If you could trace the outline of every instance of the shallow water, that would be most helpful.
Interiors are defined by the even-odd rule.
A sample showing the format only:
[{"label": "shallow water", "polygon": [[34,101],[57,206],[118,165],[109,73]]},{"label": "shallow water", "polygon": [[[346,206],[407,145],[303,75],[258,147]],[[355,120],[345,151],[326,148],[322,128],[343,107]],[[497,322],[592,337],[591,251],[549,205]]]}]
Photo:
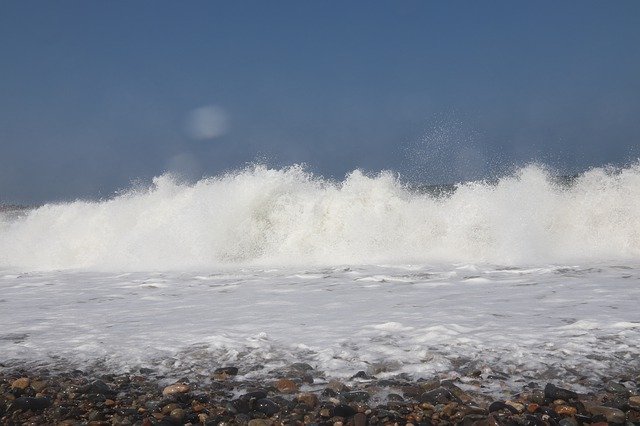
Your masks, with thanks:
[{"label": "shallow water", "polygon": [[361,369],[380,378],[406,374],[415,378],[445,374],[463,376],[477,370],[485,375],[500,374],[513,379],[560,379],[570,382],[584,376],[594,381],[640,367],[640,268],[614,265],[561,265],[529,268],[488,265],[459,264],[418,266],[370,266],[317,268],[229,269],[212,273],[106,273],[75,271],[18,274],[0,271],[0,324],[0,351],[3,365],[68,365],[84,367],[98,363],[115,371],[130,371],[149,366],[159,373],[177,377],[184,374],[210,373],[213,368],[231,364],[240,366],[245,378],[260,377],[297,361],[307,362],[330,377],[348,378]]}]

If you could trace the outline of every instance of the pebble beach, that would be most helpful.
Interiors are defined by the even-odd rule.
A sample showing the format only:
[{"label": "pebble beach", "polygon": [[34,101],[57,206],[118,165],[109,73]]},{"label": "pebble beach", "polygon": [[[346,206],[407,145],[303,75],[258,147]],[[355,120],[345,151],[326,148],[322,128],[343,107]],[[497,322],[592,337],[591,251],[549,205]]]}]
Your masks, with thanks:
[{"label": "pebble beach", "polygon": [[214,425],[218,426],[233,425],[266,426],[285,425],[556,425],[569,426],[573,425],[640,424],[640,375],[635,372],[596,384],[564,387],[542,381],[522,382],[521,388],[503,388],[499,397],[489,390],[488,382],[499,383],[505,378],[495,376],[487,377],[478,372],[454,379],[412,379],[408,378],[378,379],[361,371],[348,380],[328,379],[309,364],[296,363],[261,380],[246,380],[238,368],[231,366],[214,369],[210,375],[169,381],[148,369],[129,374],[99,374],[79,370],[67,371],[23,371],[16,369],[0,372],[0,417],[2,425]]}]

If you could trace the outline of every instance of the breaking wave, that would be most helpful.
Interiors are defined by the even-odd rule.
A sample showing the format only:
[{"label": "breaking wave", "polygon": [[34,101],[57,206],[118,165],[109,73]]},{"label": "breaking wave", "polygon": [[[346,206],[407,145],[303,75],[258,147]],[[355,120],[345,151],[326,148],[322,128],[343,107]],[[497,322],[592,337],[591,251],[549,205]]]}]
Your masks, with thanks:
[{"label": "breaking wave", "polygon": [[230,265],[374,264],[379,263],[480,262],[506,264],[603,260],[610,261],[640,260],[640,163],[622,169],[594,168],[562,184],[541,166],[530,165],[494,182],[468,182],[440,194],[408,187],[391,171],[368,175],[356,169],[342,181],[330,181],[315,176],[298,166],[278,170],[259,166],[187,184],[167,174],[156,178],[148,189],[132,189],[107,200],[95,202],[82,201],[44,205],[18,217],[0,216],[0,267],[39,270],[84,268],[106,270],[157,270],[216,267]]}]

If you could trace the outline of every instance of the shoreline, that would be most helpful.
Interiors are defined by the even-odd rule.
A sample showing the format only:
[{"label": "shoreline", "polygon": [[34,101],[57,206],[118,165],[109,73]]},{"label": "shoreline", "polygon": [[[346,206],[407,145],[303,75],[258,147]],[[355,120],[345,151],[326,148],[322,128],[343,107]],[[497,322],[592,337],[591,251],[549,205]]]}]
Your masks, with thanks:
[{"label": "shoreline", "polygon": [[271,377],[256,379],[243,377],[243,372],[233,366],[218,368],[205,377],[170,380],[144,368],[133,374],[100,374],[78,370],[62,370],[3,368],[0,372],[0,420],[2,425],[32,424],[81,425],[180,425],[184,424],[269,426],[286,425],[420,425],[440,424],[485,425],[519,424],[538,425],[640,424],[640,371],[613,377],[598,384],[567,386],[556,380],[522,381],[501,391],[509,398],[497,398],[487,391],[500,377],[476,377],[472,387],[470,377],[419,379],[402,377],[383,379],[368,376],[365,372],[358,372],[349,380],[326,379],[308,364],[296,363],[281,371],[274,371]]}]

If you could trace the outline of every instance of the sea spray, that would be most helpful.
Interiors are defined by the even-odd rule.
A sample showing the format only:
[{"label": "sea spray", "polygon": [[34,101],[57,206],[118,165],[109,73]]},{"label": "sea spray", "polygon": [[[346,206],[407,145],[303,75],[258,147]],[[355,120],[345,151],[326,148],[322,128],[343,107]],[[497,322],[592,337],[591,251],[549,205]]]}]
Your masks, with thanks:
[{"label": "sea spray", "polygon": [[544,168],[533,164],[491,183],[481,181],[458,184],[452,192],[436,195],[408,188],[395,173],[383,172],[371,176],[356,169],[339,182],[318,178],[297,165],[283,170],[257,166],[188,184],[167,175],[156,177],[149,189],[132,189],[107,200],[94,202],[82,201],[60,204],[48,204],[17,217],[0,219],[0,267],[33,270],[69,269],[136,270],[200,269],[234,265],[286,265],[397,264],[443,262],[462,262],[512,264],[529,264],[580,261],[632,261],[640,259],[640,164],[620,169],[594,168],[576,177],[570,184],[561,184]]}]

